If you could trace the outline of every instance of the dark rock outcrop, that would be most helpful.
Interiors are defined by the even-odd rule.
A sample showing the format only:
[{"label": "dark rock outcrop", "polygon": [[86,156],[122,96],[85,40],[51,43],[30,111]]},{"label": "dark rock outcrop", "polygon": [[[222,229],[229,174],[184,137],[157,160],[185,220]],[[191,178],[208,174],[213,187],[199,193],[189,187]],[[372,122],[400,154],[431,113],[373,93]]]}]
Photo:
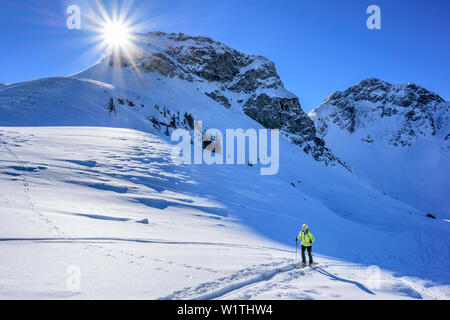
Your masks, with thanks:
[{"label": "dark rock outcrop", "polygon": [[244,112],[251,118],[260,123],[266,128],[283,130],[288,133],[292,142],[302,147],[305,152],[312,155],[318,161],[323,161],[328,164],[335,162],[336,158],[329,149],[325,147],[325,142],[316,136],[316,130],[313,122],[301,108],[298,98],[289,98],[271,97],[263,93],[264,94],[255,95],[250,98],[243,107]]},{"label": "dark rock outcrop", "polygon": [[220,95],[220,91],[216,90],[216,91],[208,93],[205,93],[206,95],[215,101],[227,108],[230,108],[231,106],[230,102],[229,102],[228,98],[221,94]]}]

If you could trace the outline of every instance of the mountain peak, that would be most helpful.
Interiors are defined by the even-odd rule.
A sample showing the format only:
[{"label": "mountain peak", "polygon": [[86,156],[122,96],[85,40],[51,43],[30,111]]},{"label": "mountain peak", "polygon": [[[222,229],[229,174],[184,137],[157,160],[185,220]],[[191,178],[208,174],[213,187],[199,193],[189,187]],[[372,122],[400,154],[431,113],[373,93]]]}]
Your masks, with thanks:
[{"label": "mountain peak", "polygon": [[[183,93],[184,99],[169,101],[155,101],[155,104],[166,106],[174,112],[191,113],[195,119],[214,118],[214,114],[205,114],[206,104],[241,112],[264,127],[271,129],[280,129],[283,135],[316,160],[330,165],[340,162],[317,136],[314,124],[302,109],[298,97],[285,89],[274,63],[263,56],[242,53],[222,43],[206,37],[190,36],[180,33],[149,32],[137,36],[137,48],[132,52],[107,56],[100,64],[76,76],[113,84],[116,87],[134,87],[129,80],[135,79],[136,87],[146,83],[148,88],[153,91],[162,84],[169,86],[178,94]],[[190,102],[205,108],[198,115],[193,108],[184,110],[187,100],[187,91],[194,96]],[[154,98],[168,93],[152,92],[145,92]],[[221,125],[221,119],[214,119],[209,125]],[[161,123],[167,123],[171,119],[157,119]],[[121,77],[113,76],[121,72]],[[146,117],[154,116],[146,113]],[[205,102],[205,96],[210,100]],[[166,87],[161,90],[170,89]]]},{"label": "mountain peak", "polygon": [[159,31],[150,31],[152,32],[137,34],[138,38],[140,38],[145,41],[146,38],[158,37],[159,38],[172,40],[176,42],[185,42],[190,41],[198,45],[211,44],[220,45],[224,45],[224,44],[209,37],[203,36],[193,36],[187,35],[183,33],[167,33]]},{"label": "mountain peak", "polygon": [[322,105],[311,111],[309,115],[314,119],[317,128],[322,137],[326,135],[331,124],[352,134],[357,132],[364,136],[362,140],[370,143],[374,142],[374,137],[387,138],[392,145],[410,146],[419,136],[438,136],[442,138],[446,136],[445,131],[449,122],[449,105],[438,95],[418,85],[412,83],[404,84],[394,84],[375,78],[368,78],[343,91],[336,91],[326,99]]},{"label": "mountain peak", "polygon": [[435,106],[446,101],[438,95],[418,85],[412,83],[404,84],[394,84],[375,78],[368,78],[349,88],[344,91],[340,91],[334,92],[331,96],[326,99],[324,103],[328,103],[334,105],[340,104],[346,100],[357,102],[360,101],[366,101],[375,103],[390,104],[405,107],[417,107],[421,108],[431,106]]},{"label": "mountain peak", "polygon": [[107,56],[102,62],[107,64],[111,67],[133,67],[145,73],[157,73],[164,77],[177,78],[191,82],[200,81],[217,82],[231,91],[249,93],[254,91],[258,88],[271,88],[276,89],[284,87],[273,62],[262,56],[244,54],[222,43],[207,37],[199,36],[190,36],[180,33],[149,32],[149,33],[136,35],[137,39],[135,47],[132,52]]},{"label": "mountain peak", "polygon": [[367,87],[371,87],[383,85],[390,85],[389,83],[378,78],[372,77],[373,78],[368,78],[361,81],[357,84],[358,86]]}]

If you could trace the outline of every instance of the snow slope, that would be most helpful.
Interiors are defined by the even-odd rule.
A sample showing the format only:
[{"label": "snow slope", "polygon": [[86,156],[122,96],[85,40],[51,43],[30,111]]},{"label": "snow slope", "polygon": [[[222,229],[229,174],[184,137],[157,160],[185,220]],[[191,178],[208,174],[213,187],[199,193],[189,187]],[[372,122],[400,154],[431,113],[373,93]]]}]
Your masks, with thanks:
[{"label": "snow slope", "polygon": [[[248,76],[248,66],[241,66],[231,78],[225,78],[233,63],[211,73],[209,59],[222,49],[239,60],[246,57],[214,42],[208,58],[196,65],[191,62],[167,69],[167,64],[152,61],[162,56],[145,56],[142,61],[144,69],[133,67],[122,61],[117,65],[107,60],[73,77],[44,79],[0,87],[0,151],[0,297],[5,298],[60,298],[215,299],[226,298],[323,299],[330,298],[387,299],[400,298],[449,299],[449,245],[450,223],[426,218],[424,211],[382,192],[345,168],[329,149],[323,147],[310,120],[305,120],[295,96],[284,90],[276,77],[268,77],[256,65],[257,77]],[[280,149],[280,173],[274,176],[260,176],[259,165],[247,166],[175,165],[171,160],[172,144],[164,133],[178,127],[190,127],[182,118],[185,112],[204,122],[204,128],[262,128],[268,121],[263,112],[268,105],[284,123]],[[320,268],[294,269],[296,236],[302,223],[308,223],[317,240],[314,249]],[[151,37],[163,38],[165,55],[174,36],[178,42],[212,43],[207,39],[158,34]],[[71,266],[77,266],[81,272],[81,288],[72,291],[67,285]],[[380,267],[380,286],[371,286],[372,272],[371,264]],[[205,80],[216,73],[224,78]],[[228,98],[229,107],[220,104],[227,102],[218,95]],[[162,43],[153,40],[154,46],[162,48]],[[175,117],[174,126],[168,124]]]},{"label": "snow slope", "polygon": [[[388,199],[381,206],[379,200],[363,195],[369,191],[353,186],[353,194],[372,204],[359,218],[346,216],[353,208],[346,208],[345,198],[338,196],[333,200],[342,206],[342,211],[325,204],[320,197],[329,197],[332,193],[311,182],[301,169],[290,173],[303,178],[305,186],[294,188],[281,177],[262,177],[255,168],[247,166],[175,166],[170,162],[171,145],[161,136],[133,130],[84,127],[48,127],[34,128],[2,127],[0,133],[1,143],[0,182],[2,193],[0,199],[2,235],[0,239],[1,279],[0,296],[5,299],[24,298],[131,298],[144,299],[244,298],[305,299],[344,298],[366,299],[417,298],[448,298],[448,228],[448,224],[425,220],[419,215],[398,214],[409,207]],[[316,247],[320,269],[294,269],[293,237],[302,222],[309,222],[318,241]],[[81,271],[81,289],[73,291],[65,285],[69,277],[66,271],[69,266],[78,266]],[[375,263],[382,267],[380,288],[372,288],[367,282],[371,275],[365,267]],[[333,193],[351,192],[349,187],[336,188]],[[377,207],[386,210],[385,214],[376,214]],[[311,197],[306,193],[315,193],[323,196]],[[385,221],[388,215],[394,222]]]}]

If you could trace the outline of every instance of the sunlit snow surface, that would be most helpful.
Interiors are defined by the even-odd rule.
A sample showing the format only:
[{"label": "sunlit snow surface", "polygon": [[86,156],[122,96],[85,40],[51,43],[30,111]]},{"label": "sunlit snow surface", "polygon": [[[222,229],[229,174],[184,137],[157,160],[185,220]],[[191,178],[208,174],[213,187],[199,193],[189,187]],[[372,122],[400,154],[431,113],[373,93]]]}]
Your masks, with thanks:
[{"label": "sunlit snow surface", "polygon": [[[193,119],[203,121],[203,129],[262,129],[261,125],[244,114],[243,105],[255,93],[292,98],[296,96],[283,88],[270,86],[276,78],[265,79],[254,93],[227,91],[221,83],[205,81],[195,76],[192,82],[127,67],[113,67],[105,60],[95,66],[69,78],[51,78],[0,86],[0,298],[65,299],[418,299],[448,299],[450,295],[450,226],[444,213],[434,220],[426,217],[422,201],[399,184],[385,172],[378,175],[384,184],[374,184],[369,175],[356,171],[351,172],[339,165],[327,167],[282,136],[280,143],[280,172],[274,176],[261,176],[259,165],[226,166],[188,165],[177,166],[171,161],[172,145],[163,130],[158,133],[150,120],[171,121],[164,114],[191,114]],[[295,239],[302,223],[308,223],[315,237],[314,252],[318,268],[295,269]],[[145,48],[151,53],[161,53],[179,44],[153,33]],[[442,173],[443,182],[432,189],[443,201],[433,205],[445,211],[445,172]],[[219,91],[230,101],[229,109],[210,98],[206,93]],[[257,68],[267,59],[255,56],[248,68]],[[355,165],[367,159],[359,156],[368,149],[358,148]],[[225,49],[223,45],[208,42],[218,53]],[[414,191],[424,186],[411,179]],[[397,168],[409,169],[400,159]],[[80,270],[80,288],[74,276]],[[196,45],[193,40],[186,40],[189,46]],[[114,110],[108,110],[113,98]],[[385,184],[396,190],[386,190]]]},{"label": "sunlit snow surface", "polygon": [[[260,177],[258,168],[246,166],[175,166],[171,160],[171,145],[166,138],[137,130],[87,127],[0,127],[0,298],[65,299],[98,299],[103,298],[152,299],[446,299],[450,297],[449,246],[450,225],[445,221],[425,218],[422,213],[369,187],[343,170],[314,164],[288,143],[282,145],[283,157],[279,176]],[[315,268],[296,269],[293,265],[295,257],[295,237],[301,223],[308,223],[317,240],[314,249],[319,266]],[[81,287],[75,290],[66,284],[70,276],[66,269],[75,265],[81,272]],[[373,269],[366,268],[377,264],[381,269],[379,285],[373,286]]]}]

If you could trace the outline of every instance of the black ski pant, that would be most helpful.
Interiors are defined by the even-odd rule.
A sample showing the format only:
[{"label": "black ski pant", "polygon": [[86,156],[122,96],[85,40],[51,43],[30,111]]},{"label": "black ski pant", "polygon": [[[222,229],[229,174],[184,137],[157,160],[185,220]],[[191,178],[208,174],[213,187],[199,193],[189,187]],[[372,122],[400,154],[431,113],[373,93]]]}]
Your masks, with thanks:
[{"label": "black ski pant", "polygon": [[303,264],[306,264],[305,250],[309,251],[308,252],[309,258],[309,263],[311,264],[313,263],[312,252],[312,246],[303,246],[302,244],[301,248],[302,256],[302,260]]}]

